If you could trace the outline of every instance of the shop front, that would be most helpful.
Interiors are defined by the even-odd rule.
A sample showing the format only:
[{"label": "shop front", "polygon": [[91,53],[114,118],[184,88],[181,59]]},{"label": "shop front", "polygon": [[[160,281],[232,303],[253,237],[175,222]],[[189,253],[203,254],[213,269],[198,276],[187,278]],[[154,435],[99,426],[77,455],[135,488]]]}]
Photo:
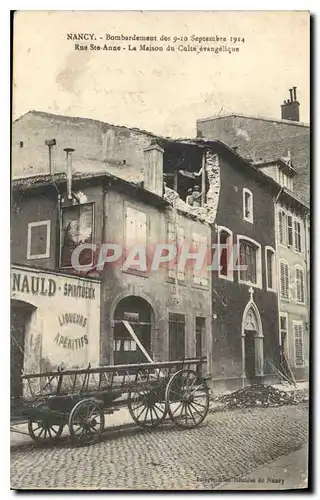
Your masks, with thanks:
[{"label": "shop front", "polygon": [[12,266],[11,271],[11,391],[13,398],[22,395],[21,373],[35,373],[54,370],[58,368],[80,368],[99,365],[100,327],[100,282],[96,279],[76,277],[60,273],[23,266]]}]

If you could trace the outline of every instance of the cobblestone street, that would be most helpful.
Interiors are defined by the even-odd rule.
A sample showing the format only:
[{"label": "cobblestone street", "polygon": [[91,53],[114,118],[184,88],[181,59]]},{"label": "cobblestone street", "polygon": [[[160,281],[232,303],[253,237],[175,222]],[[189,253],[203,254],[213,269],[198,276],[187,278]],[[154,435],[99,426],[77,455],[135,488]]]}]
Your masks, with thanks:
[{"label": "cobblestone street", "polygon": [[127,429],[120,432],[107,432],[103,441],[93,446],[81,448],[73,448],[67,439],[55,447],[38,448],[31,446],[14,449],[11,454],[11,488],[18,489],[147,489],[169,490],[176,489],[214,489],[219,483],[229,482],[238,476],[249,473],[261,465],[299,449],[306,444],[308,432],[308,405],[304,403],[298,405],[290,406],[248,409],[210,413],[203,424],[198,428],[191,430],[178,430],[169,423],[154,431],[146,431],[135,428]]}]

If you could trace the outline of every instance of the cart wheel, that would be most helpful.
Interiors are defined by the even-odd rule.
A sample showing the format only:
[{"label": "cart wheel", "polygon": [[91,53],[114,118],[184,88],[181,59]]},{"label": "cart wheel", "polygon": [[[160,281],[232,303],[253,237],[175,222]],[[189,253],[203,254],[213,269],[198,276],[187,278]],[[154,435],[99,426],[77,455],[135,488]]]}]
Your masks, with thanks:
[{"label": "cart wheel", "polygon": [[104,429],[104,412],[98,403],[91,399],[84,399],[80,401],[73,407],[69,416],[69,420],[68,424],[71,438],[76,444],[81,445],[92,444],[98,441]]},{"label": "cart wheel", "polygon": [[30,418],[28,420],[28,430],[29,434],[33,440],[37,443],[54,442],[58,441],[63,431],[64,425],[59,425],[50,423],[50,420],[46,421],[42,420],[36,421]]},{"label": "cart wheel", "polygon": [[205,418],[208,412],[209,406],[209,390],[205,381],[194,371],[184,369],[174,374],[170,379],[166,388],[165,395],[167,410],[171,419],[176,426],[182,428],[193,428],[199,425]]},{"label": "cart wheel", "polygon": [[158,426],[165,419],[167,412],[164,397],[164,387],[160,385],[158,386],[151,386],[146,384],[139,387],[139,386],[129,390],[128,399],[128,408],[131,416],[135,423],[142,427],[146,427],[150,428]]}]

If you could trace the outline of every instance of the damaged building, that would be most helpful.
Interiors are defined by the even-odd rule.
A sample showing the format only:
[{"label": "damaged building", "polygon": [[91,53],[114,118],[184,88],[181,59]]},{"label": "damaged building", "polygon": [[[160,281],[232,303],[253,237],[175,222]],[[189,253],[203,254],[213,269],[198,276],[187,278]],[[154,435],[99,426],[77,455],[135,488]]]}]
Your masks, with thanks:
[{"label": "damaged building", "polygon": [[[274,379],[279,358],[279,325],[277,287],[275,263],[275,201],[279,188],[278,183],[221,141],[200,138],[173,140],[146,132],[87,119],[58,116],[40,112],[29,112],[15,122],[13,140],[13,175],[12,262],[18,266],[30,266],[40,273],[53,272],[99,283],[100,303],[96,311],[100,323],[99,336],[87,335],[87,347],[93,343],[99,359],[83,358],[83,364],[89,360],[100,364],[129,363],[151,359],[156,361],[203,355],[207,357],[207,371],[211,373],[214,387],[231,388]],[[137,242],[147,248],[147,260],[157,244],[172,243],[178,248],[188,245],[195,252],[202,246],[207,247],[207,264],[211,263],[215,251],[219,257],[219,269],[212,271],[207,265],[198,270],[189,262],[182,270],[175,262],[156,270],[142,269],[132,264],[125,270],[116,263],[99,268],[96,254],[87,254],[87,260],[93,266],[84,276],[70,266],[70,253],[81,242],[93,243],[98,249],[105,243],[117,244],[126,252]],[[43,238],[47,243],[45,252],[34,259],[26,247],[28,240],[35,247],[43,245]],[[48,343],[53,342],[59,332],[42,328],[42,335]],[[62,361],[69,344],[63,340],[59,345]],[[59,310],[59,317],[71,312],[83,315],[79,302],[79,310]],[[67,361],[68,366],[79,365],[71,356]],[[245,271],[237,270],[240,263],[246,267]]]}]

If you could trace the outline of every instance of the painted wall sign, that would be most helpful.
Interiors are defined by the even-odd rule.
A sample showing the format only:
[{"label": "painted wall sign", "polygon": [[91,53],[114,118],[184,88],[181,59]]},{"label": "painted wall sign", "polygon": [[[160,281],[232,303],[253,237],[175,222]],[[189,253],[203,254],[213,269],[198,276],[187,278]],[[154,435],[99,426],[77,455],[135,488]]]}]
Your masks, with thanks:
[{"label": "painted wall sign", "polygon": [[[65,368],[87,367],[89,363],[93,366],[98,366],[100,358],[100,281],[59,274],[25,266],[12,266],[11,275],[11,292],[12,306],[17,301],[17,307],[23,307],[23,304],[34,306],[25,308],[31,312],[26,322],[25,343],[25,349],[24,372],[29,373],[43,370],[55,369],[63,364]],[[29,349],[30,338],[37,331],[41,339],[41,349],[36,351]]]},{"label": "painted wall sign", "polygon": [[57,291],[61,292],[62,288],[64,296],[86,299],[95,300],[95,288],[84,284],[75,284],[70,282],[70,278],[64,282],[63,287],[57,285],[57,281],[54,279],[41,276],[22,273],[12,272],[12,279],[11,283],[12,291],[35,295],[52,296],[56,295]]}]

